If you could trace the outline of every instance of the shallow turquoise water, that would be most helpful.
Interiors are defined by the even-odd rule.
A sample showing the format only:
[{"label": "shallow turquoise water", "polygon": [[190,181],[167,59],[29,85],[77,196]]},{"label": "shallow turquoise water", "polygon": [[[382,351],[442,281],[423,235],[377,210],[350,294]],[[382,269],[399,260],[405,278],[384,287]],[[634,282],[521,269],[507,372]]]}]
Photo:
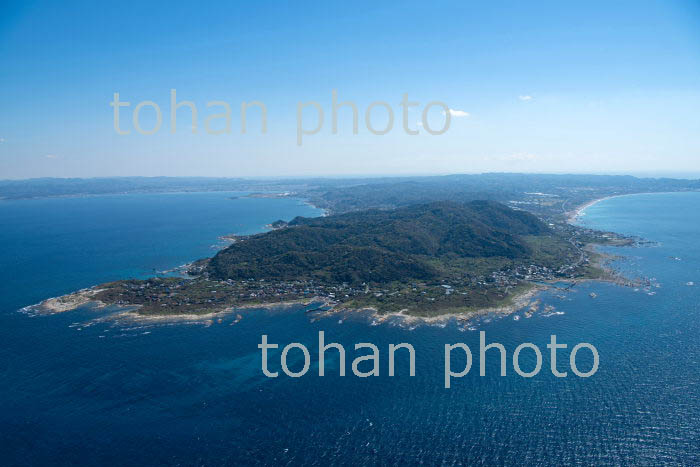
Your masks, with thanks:
[{"label": "shallow turquoise water", "polygon": [[[554,313],[537,312],[532,318],[487,318],[473,324],[474,331],[459,325],[407,327],[392,323],[373,326],[369,317],[359,315],[317,319],[302,309],[246,312],[238,325],[229,316],[220,323],[139,326],[93,319],[106,313],[85,310],[44,317],[30,317],[15,311],[26,304],[106,280],[145,275],[212,253],[219,234],[253,232],[275,219],[314,214],[314,210],[293,200],[228,199],[222,194],[139,195],[0,203],[0,239],[6,247],[0,254],[0,325],[2,386],[0,390],[0,449],[4,463],[160,464],[358,463],[394,465],[412,463],[539,465],[700,463],[700,245],[700,193],[629,196],[607,200],[590,207],[581,221],[587,225],[642,236],[658,243],[651,247],[609,249],[623,256],[615,265],[630,274],[654,279],[648,291],[590,282],[567,292],[544,292],[541,299],[556,308]],[[486,376],[479,377],[477,359],[467,377],[453,380],[451,390],[443,387],[443,345],[465,341],[477,356],[480,330],[506,347],[509,357],[518,343],[534,342],[544,353],[540,374],[527,380],[515,374],[510,363],[505,377],[499,376],[497,354],[487,360]],[[312,369],[302,378],[265,378],[260,371],[260,334],[281,345],[294,341],[306,344],[311,353]],[[578,342],[593,343],[601,356],[598,372],[590,378],[555,378],[549,370],[550,360],[546,347],[552,333],[569,348],[559,351],[558,368],[567,371],[569,351]],[[360,380],[349,372],[356,342],[372,342],[380,348],[380,376]],[[324,329],[327,341],[341,342],[348,352],[347,377],[338,376],[338,357],[328,352],[325,378],[316,375],[317,331]],[[407,376],[406,361],[397,360],[397,377],[387,377],[387,346],[406,341],[416,348],[416,377]],[[591,355],[582,350],[576,359],[580,369],[590,369]],[[520,361],[524,369],[534,368],[533,354],[523,350]],[[300,368],[300,353],[290,353],[290,367]],[[279,371],[279,350],[270,357],[270,366]]]}]

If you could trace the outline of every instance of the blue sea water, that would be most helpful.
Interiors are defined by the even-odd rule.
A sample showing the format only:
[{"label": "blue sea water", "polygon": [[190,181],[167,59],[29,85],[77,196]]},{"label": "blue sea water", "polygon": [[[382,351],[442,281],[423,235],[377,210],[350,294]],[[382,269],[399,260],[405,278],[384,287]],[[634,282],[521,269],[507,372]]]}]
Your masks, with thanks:
[{"label": "blue sea water", "polygon": [[[0,343],[0,458],[3,465],[70,464],[96,465],[377,464],[619,465],[700,464],[700,193],[638,195],[607,199],[587,209],[582,224],[644,237],[654,245],[606,249],[620,256],[614,265],[627,274],[650,279],[650,286],[636,289],[595,282],[581,284],[566,293],[554,289],[539,296],[556,309],[527,316],[487,317],[467,326],[457,324],[408,326],[393,322],[374,325],[368,315],[318,316],[299,307],[282,310],[248,310],[237,324],[232,318],[197,324],[140,325],[108,320],[109,312],[85,309],[48,316],[28,316],[15,310],[39,300],[108,280],[147,275],[212,253],[219,234],[255,232],[275,219],[319,213],[296,199],[229,199],[225,194],[144,195],[0,202]],[[311,352],[311,370],[301,378],[262,376],[259,344],[262,333],[277,344],[304,343]],[[476,357],[470,373],[444,389],[443,364],[444,344],[466,342]],[[542,370],[529,380],[516,375],[509,360],[515,347],[524,342],[534,342],[543,352]],[[594,344],[600,355],[599,371],[589,378],[576,378],[568,367],[570,349],[580,341]],[[380,376],[361,379],[352,374],[350,366],[358,342],[374,342],[380,349]],[[509,359],[507,376],[500,376],[497,352],[488,357],[485,377],[478,372],[479,330],[506,347]],[[347,376],[338,376],[339,358],[329,350],[324,378],[317,373],[317,332],[323,329],[326,339],[345,345]],[[397,353],[396,377],[388,377],[388,344],[408,342],[416,348],[416,377],[408,376],[407,362]],[[569,348],[558,351],[557,368],[570,376],[556,379],[549,370],[548,343],[552,334]],[[592,367],[590,353],[582,349],[575,360],[582,372]],[[534,368],[534,353],[524,350],[519,361],[524,371]],[[289,365],[296,370],[302,365],[300,352],[289,352]],[[271,369],[279,371],[279,348],[269,358]],[[464,361],[454,357],[455,370]]]}]

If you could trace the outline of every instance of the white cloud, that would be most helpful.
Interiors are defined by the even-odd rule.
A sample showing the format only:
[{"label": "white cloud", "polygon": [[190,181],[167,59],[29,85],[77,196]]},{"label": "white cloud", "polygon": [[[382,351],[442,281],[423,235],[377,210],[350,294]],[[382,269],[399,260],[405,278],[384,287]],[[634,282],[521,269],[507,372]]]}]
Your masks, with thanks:
[{"label": "white cloud", "polygon": [[534,98],[530,95],[521,95],[517,98],[522,101],[529,101],[533,99]]},{"label": "white cloud", "polygon": [[53,159],[57,158],[57,156],[52,154],[47,154],[49,155],[44,156],[49,159]]},{"label": "white cloud", "polygon": [[462,110],[449,109],[451,116],[456,117],[468,117],[471,115],[467,112]]},{"label": "white cloud", "polygon": [[0,138],[0,143],[4,143],[5,141],[5,139],[1,137]]},{"label": "white cloud", "polygon": [[[464,117],[468,117],[471,115],[467,112],[462,110],[450,109],[449,108],[449,112],[452,117],[458,117],[456,118]],[[442,114],[445,115],[445,113],[443,110]]]},{"label": "white cloud", "polygon": [[423,124],[422,121],[418,121],[416,122],[417,126],[421,126],[422,128]]}]

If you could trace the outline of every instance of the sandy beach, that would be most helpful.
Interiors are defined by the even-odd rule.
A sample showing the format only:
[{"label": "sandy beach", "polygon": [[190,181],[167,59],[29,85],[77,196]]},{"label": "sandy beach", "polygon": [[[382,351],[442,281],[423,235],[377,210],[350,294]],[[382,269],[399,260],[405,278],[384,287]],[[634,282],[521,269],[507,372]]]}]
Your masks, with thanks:
[{"label": "sandy beach", "polygon": [[587,203],[576,208],[570,212],[567,218],[567,223],[573,223],[580,217],[585,215],[584,211],[590,207],[604,200],[622,196],[628,196],[626,195],[612,195],[593,200]]}]

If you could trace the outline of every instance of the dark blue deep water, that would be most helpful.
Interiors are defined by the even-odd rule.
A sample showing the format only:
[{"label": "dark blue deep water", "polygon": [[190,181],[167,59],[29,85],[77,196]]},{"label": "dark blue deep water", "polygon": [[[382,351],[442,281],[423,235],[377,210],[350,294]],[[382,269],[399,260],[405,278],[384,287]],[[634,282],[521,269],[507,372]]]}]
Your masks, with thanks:
[{"label": "dark blue deep water", "polygon": [[[30,316],[16,311],[40,300],[112,279],[146,276],[213,253],[220,234],[259,232],[267,222],[302,215],[319,215],[315,209],[291,199],[230,199],[230,194],[139,195],[0,202],[0,463],[4,465],[69,464],[101,465],[370,464],[625,465],[700,464],[700,193],[639,195],[608,199],[589,208],[580,222],[591,226],[640,236],[657,243],[639,248],[609,248],[619,256],[615,266],[630,275],[651,279],[649,287],[628,288],[602,283],[584,283],[565,293],[555,290],[542,293],[540,310],[531,317],[488,317],[466,326],[457,324],[409,326],[392,323],[374,324],[366,315],[319,317],[298,307],[282,311],[248,310],[237,324],[232,315],[214,323],[149,325],[112,321],[109,312],[85,309],[48,316]],[[262,333],[278,344],[301,342],[311,350],[311,370],[300,379],[263,377],[258,345]],[[443,388],[443,348],[446,343],[466,342],[476,357],[469,375]],[[544,355],[541,373],[529,380],[516,375],[509,360],[515,347],[523,342],[535,342]],[[581,341],[595,345],[601,358],[598,372],[586,379],[574,376],[568,364],[571,347]],[[380,349],[380,376],[361,379],[352,374],[350,366],[358,342],[374,342]],[[506,377],[499,376],[497,353],[489,357],[484,378],[478,372],[479,330],[506,347],[509,359]],[[317,376],[317,332],[347,348],[347,377],[338,376],[338,357],[330,350],[326,360],[326,377]],[[389,343],[410,342],[416,349],[416,377],[408,376],[406,360],[397,355],[397,376],[387,377]],[[570,374],[565,379],[552,376],[547,347],[551,333],[569,348],[558,351],[557,368]],[[582,372],[591,368],[591,353],[582,349],[575,360]],[[534,368],[534,353],[524,350],[519,361],[524,371]],[[301,352],[292,349],[288,362],[294,370],[301,368]],[[270,355],[270,368],[279,370],[280,350]]]}]

